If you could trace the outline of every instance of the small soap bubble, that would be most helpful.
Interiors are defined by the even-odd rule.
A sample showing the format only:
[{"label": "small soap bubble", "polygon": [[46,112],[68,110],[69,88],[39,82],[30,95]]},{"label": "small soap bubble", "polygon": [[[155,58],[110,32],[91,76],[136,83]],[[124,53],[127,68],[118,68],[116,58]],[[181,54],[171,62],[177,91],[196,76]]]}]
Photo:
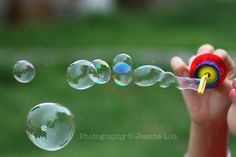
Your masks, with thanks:
[{"label": "small soap bubble", "polygon": [[104,61],[100,59],[95,59],[97,60],[92,61],[93,66],[94,64],[94,69],[92,69],[92,72],[91,70],[89,76],[91,80],[98,84],[103,84],[107,83],[110,79],[111,75],[111,69],[107,62]]},{"label": "small soap bubble", "polygon": [[120,86],[126,86],[131,83],[133,77],[132,76],[132,70],[131,66],[126,63],[122,62],[120,62],[116,64],[113,67],[113,77],[116,84]]},{"label": "small soap bubble", "polygon": [[55,151],[59,150],[63,148],[70,142],[73,137],[75,130],[76,122],[75,124],[75,119],[71,111],[65,107],[59,104],[55,103],[42,103],[32,108],[29,112],[27,117],[26,126],[26,131],[27,135],[32,142],[34,144],[40,148],[47,151]]},{"label": "small soap bubble", "polygon": [[67,72],[66,77],[67,75],[67,80],[70,86],[74,88],[79,90],[83,90],[89,88],[95,84],[95,82],[91,80],[91,78],[89,76],[92,71],[94,71],[94,65],[90,62],[86,60],[79,60],[73,63],[67,68]]},{"label": "small soap bubble", "polygon": [[134,70],[133,75],[133,79],[134,79],[133,81],[136,85],[144,87],[150,86],[154,85],[154,84],[162,79],[164,71],[160,68],[156,66],[152,65],[143,65],[145,66],[141,66]]},{"label": "small soap bubble", "polygon": [[35,75],[36,71],[35,73],[35,69],[33,65],[33,64],[25,60],[20,60],[22,61],[17,61],[14,66],[13,69],[13,75],[16,80],[21,83],[28,83],[32,81],[34,79]]},{"label": "small soap bubble", "polygon": [[113,65],[114,67],[117,63],[122,62],[128,64],[131,68],[133,63],[132,64],[132,60],[131,57],[127,54],[123,53],[124,54],[120,54],[116,56],[113,60]]},{"label": "small soap bubble", "polygon": [[160,87],[162,88],[166,88],[173,84],[176,86],[178,86],[178,82],[177,78],[173,73],[169,72],[165,72],[162,77],[161,81],[160,82]]}]

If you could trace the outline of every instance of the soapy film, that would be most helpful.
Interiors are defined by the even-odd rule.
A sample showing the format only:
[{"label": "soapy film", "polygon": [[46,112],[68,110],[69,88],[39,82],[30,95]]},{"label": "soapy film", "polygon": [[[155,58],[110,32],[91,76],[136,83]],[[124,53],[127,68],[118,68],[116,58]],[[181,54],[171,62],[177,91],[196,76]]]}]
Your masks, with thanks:
[{"label": "soapy film", "polygon": [[191,78],[187,77],[179,77],[170,72],[166,72],[160,68],[156,66],[152,65],[146,65],[136,68],[133,72],[134,79],[133,82],[137,85],[142,87],[146,87],[151,86],[157,83],[159,83],[161,88],[167,88],[173,85],[179,89],[180,90],[186,90],[188,89],[197,91],[198,89],[198,85],[200,81],[200,79]]},{"label": "soapy film", "polygon": [[[80,60],[73,63],[68,67],[67,72],[67,80],[70,85],[74,88],[79,90],[83,90],[91,87],[95,84],[103,84],[107,83],[110,79],[112,74],[115,83],[120,86],[127,86],[132,82],[137,85],[143,87],[148,87],[153,85],[159,83],[161,88],[167,88],[171,86],[175,86],[180,90],[191,90],[198,91],[198,87],[201,80],[196,78],[183,77],[179,77],[170,72],[166,72],[158,66],[152,65],[144,65],[132,70],[132,61],[131,57],[127,54],[122,53],[116,56],[113,61],[113,66],[111,69],[105,61],[98,59],[91,62],[84,60]],[[111,71],[112,68],[112,73]]]}]

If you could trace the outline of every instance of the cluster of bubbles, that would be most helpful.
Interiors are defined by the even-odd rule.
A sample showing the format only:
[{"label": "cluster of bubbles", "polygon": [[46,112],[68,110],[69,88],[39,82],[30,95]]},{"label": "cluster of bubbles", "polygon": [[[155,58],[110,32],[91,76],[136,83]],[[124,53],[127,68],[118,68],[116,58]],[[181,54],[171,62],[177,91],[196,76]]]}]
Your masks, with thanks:
[{"label": "cluster of bubbles", "polygon": [[[26,124],[26,132],[28,137],[32,142],[34,144],[40,148],[47,151],[56,151],[61,149],[65,147],[72,139],[74,135],[76,124],[74,116],[70,110],[64,106],[56,103],[43,103],[38,105],[37,105],[30,110],[27,117]],[[34,78],[36,73],[33,64],[28,61],[24,60],[19,60],[21,61],[17,61],[13,67],[13,75],[16,80],[21,83],[27,83],[31,82]]]},{"label": "cluster of bubbles", "polygon": [[[71,64],[67,69],[67,80],[70,86],[79,90],[84,90],[89,88],[96,84],[105,84],[113,77],[115,83],[120,86],[127,86],[132,82],[137,85],[143,87],[151,86],[159,82],[161,88],[166,88],[172,85],[176,86],[178,89],[183,90],[189,89],[197,91],[200,80],[195,78],[183,77],[178,77],[170,72],[166,72],[160,68],[154,65],[144,65],[134,69],[132,60],[130,56],[126,54],[120,54],[115,57],[111,68],[108,63],[100,59],[96,59],[91,62],[86,60],[79,60]],[[63,148],[70,142],[74,135],[76,124],[74,116],[70,110],[62,105],[55,103],[44,103],[37,105],[30,110],[27,117],[26,130],[27,135],[32,142],[40,148],[49,151],[55,151]],[[17,61],[13,68],[13,74],[16,80],[22,83],[27,83],[33,80],[35,76],[35,69],[32,63],[25,60]]]},{"label": "cluster of bubbles", "polygon": [[67,80],[70,86],[74,88],[79,90],[83,90],[91,87],[95,84],[103,84],[107,83],[110,79],[112,74],[115,83],[120,86],[127,86],[132,82],[137,85],[142,87],[146,87],[151,86],[159,82],[161,88],[166,88],[172,85],[176,86],[178,89],[183,90],[189,89],[197,91],[200,80],[195,78],[183,77],[179,77],[170,72],[166,72],[160,68],[154,65],[144,65],[137,68],[133,70],[132,66],[133,64],[132,60],[130,56],[126,54],[119,54],[114,58],[112,66],[112,71],[107,62],[100,59],[97,59],[91,62],[84,60],[79,60],[71,64],[67,69]]},{"label": "cluster of bubbles", "polygon": [[44,150],[50,151],[54,151],[59,150],[63,148],[70,142],[73,137],[75,130],[76,125],[75,118],[71,111],[67,108],[62,105],[55,103],[44,103],[37,105],[30,110],[27,117],[26,126],[26,132],[28,137],[35,145]]},{"label": "cluster of bubbles", "polygon": [[110,79],[111,75],[111,70],[109,64],[104,61],[100,59],[97,59],[90,62],[86,60],[79,60],[71,64],[67,69],[67,80],[70,86],[76,89],[83,90],[88,88],[94,85],[95,83],[99,84],[103,84],[107,83]]},{"label": "cluster of bubbles", "polygon": [[[154,65],[144,65],[139,67],[135,69],[132,68],[133,64],[132,60],[130,56],[126,54],[119,54],[113,59],[112,70],[108,63],[100,59],[96,59],[91,62],[86,60],[79,60],[71,64],[67,69],[67,80],[70,86],[76,89],[80,90],[84,90],[91,87],[96,84],[103,84],[108,83],[112,75],[116,84],[120,86],[127,86],[132,82],[137,85],[142,87],[146,87],[151,86],[159,82],[161,88],[166,88],[173,84],[180,90],[184,90],[189,89],[197,91],[200,80],[196,78],[182,77],[178,77],[170,72],[166,72],[160,68]],[[13,68],[13,74],[16,80],[22,83],[26,83],[31,82],[34,78],[36,73],[33,64],[25,60],[20,61],[16,62]]]}]

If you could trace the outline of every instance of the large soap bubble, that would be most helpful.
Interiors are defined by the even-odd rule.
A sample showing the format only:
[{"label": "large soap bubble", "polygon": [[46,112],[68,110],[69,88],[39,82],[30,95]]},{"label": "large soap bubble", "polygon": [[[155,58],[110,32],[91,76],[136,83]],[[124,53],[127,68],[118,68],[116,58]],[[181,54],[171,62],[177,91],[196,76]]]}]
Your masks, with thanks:
[{"label": "large soap bubble", "polygon": [[59,104],[55,103],[42,103],[32,108],[29,112],[27,117],[26,126],[26,131],[27,135],[32,142],[37,146],[42,149],[49,151],[54,151],[59,150],[66,146],[71,140],[74,134],[75,130],[76,123],[75,122],[75,118],[69,109]]}]

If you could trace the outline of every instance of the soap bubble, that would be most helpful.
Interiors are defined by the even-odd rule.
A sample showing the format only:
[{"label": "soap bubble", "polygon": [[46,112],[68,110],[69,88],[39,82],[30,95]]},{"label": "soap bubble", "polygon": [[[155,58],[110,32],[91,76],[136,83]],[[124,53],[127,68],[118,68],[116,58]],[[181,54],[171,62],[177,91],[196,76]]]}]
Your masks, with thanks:
[{"label": "soap bubble", "polygon": [[179,77],[174,75],[173,73],[169,72],[165,72],[162,77],[161,81],[159,82],[161,83],[160,86],[162,88],[166,88],[171,86],[172,85],[173,85],[180,90],[193,90],[198,91],[198,86],[200,82],[200,79],[195,78],[183,77]]},{"label": "soap bubble", "polygon": [[113,77],[116,84],[122,86],[127,86],[132,80],[132,70],[131,66],[126,63],[122,62],[120,62],[116,64],[113,67]]},{"label": "soap bubble", "polygon": [[124,53],[116,56],[113,61],[113,77],[116,84],[122,86],[126,86],[131,83],[132,79],[132,61],[131,57],[127,54],[124,54]]},{"label": "soap bubble", "polygon": [[178,83],[177,78],[173,73],[169,72],[165,72],[163,75],[163,77],[161,81],[159,82],[161,83],[160,86],[162,88],[166,88],[170,86],[171,84],[175,84],[173,85],[178,86]]},{"label": "soap bubble", "polygon": [[131,68],[133,63],[132,64],[132,60],[131,57],[127,54],[123,53],[124,54],[120,54],[116,56],[113,60],[113,66],[114,66],[118,63],[122,62],[128,64]]},{"label": "soap bubble", "polygon": [[20,60],[22,61],[17,61],[14,66],[13,69],[13,73],[14,77],[18,82],[23,83],[27,83],[33,80],[35,76],[35,69],[32,63],[29,62],[25,60]]},{"label": "soap bubble", "polygon": [[89,74],[90,73],[93,71],[94,71],[94,65],[90,62],[86,60],[78,60],[70,65],[67,69],[67,80],[70,86],[74,88],[79,90],[83,90],[89,88],[95,84],[95,82],[90,79]]},{"label": "soap bubble", "polygon": [[162,79],[162,74],[163,76],[164,71],[158,67],[153,65],[143,65],[145,66],[141,66],[134,70],[133,75],[134,83],[139,86],[145,87],[154,85],[154,84]]},{"label": "soap bubble", "polygon": [[27,135],[32,142],[33,143],[40,148],[44,150],[50,151],[54,151],[59,150],[63,148],[70,142],[73,137],[75,130],[76,122],[75,124],[75,119],[72,113],[65,107],[59,104],[55,103],[42,103],[32,108],[29,112],[27,117],[26,126],[26,131]]},{"label": "soap bubble", "polygon": [[93,68],[89,75],[89,76],[91,80],[98,84],[103,84],[107,83],[110,79],[111,75],[111,70],[109,64],[104,61],[100,59],[95,59],[97,60],[92,61],[93,66],[94,64],[94,70]]},{"label": "soap bubble", "polygon": [[[112,73],[115,83],[120,86],[125,86],[129,85],[132,81],[137,85],[143,87],[151,86],[160,81],[160,88],[167,88],[173,85],[180,90],[185,90],[189,89],[197,91],[200,80],[196,78],[182,77],[175,76],[173,73],[164,71],[160,68],[154,65],[144,65],[137,68],[133,71],[132,68],[132,61],[131,57],[127,54],[122,53],[116,56],[113,61]],[[76,89],[83,90],[88,88],[92,86],[96,83],[99,84],[103,84],[107,83],[110,79],[111,75],[111,69],[109,65],[104,61],[100,59],[97,59],[91,62],[84,60],[80,60],[73,63],[67,68],[67,80],[70,85],[71,86]]]},{"label": "soap bubble", "polygon": [[189,89],[193,90],[198,91],[199,86],[200,82],[200,79],[196,78],[182,77],[177,77],[178,83],[177,89],[178,88],[180,90],[185,90]]}]

